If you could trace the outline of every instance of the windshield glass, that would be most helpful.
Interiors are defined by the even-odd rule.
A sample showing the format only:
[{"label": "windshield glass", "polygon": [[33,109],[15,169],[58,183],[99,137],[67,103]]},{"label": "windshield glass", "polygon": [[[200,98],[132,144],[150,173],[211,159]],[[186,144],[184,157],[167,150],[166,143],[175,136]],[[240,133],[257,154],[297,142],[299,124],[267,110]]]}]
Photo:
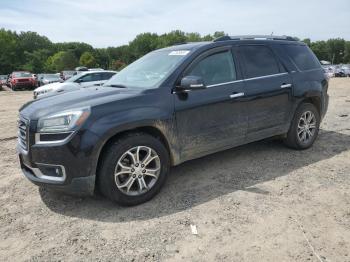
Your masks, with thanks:
[{"label": "windshield glass", "polygon": [[117,87],[119,86],[141,88],[146,89],[153,88],[157,88],[162,81],[169,75],[184,58],[189,52],[188,50],[180,50],[176,51],[166,50],[162,50],[158,51],[155,51],[148,54],[137,60],[122,70],[103,85],[106,86],[113,86]]},{"label": "windshield glass", "polygon": [[28,72],[17,72],[13,74],[15,78],[16,77],[32,77],[32,74]]}]

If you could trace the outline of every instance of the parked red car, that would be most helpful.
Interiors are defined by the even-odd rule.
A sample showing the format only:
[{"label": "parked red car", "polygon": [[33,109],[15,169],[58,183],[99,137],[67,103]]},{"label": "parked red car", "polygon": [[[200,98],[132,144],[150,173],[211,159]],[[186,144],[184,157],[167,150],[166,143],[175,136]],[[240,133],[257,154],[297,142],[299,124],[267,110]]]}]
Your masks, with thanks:
[{"label": "parked red car", "polygon": [[10,76],[9,83],[10,87],[12,90],[16,90],[20,88],[35,88],[37,85],[37,81],[35,77],[32,73],[25,71],[14,71]]}]

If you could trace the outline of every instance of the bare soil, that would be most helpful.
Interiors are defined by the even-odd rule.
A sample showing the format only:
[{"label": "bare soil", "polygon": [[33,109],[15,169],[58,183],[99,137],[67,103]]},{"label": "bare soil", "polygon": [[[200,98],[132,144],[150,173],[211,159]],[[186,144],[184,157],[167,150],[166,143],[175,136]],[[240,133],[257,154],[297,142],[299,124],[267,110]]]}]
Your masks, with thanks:
[{"label": "bare soil", "polygon": [[[350,261],[350,79],[331,79],[329,91],[330,97],[329,111],[322,125],[319,137],[311,149],[303,151],[288,150],[280,141],[261,141],[185,163],[173,169],[166,185],[158,196],[149,202],[139,206],[128,208],[121,207],[99,196],[88,198],[78,198],[67,196],[41,189],[32,184],[21,174],[15,150],[16,138],[16,124],[19,106],[32,98],[32,92],[0,92],[0,261],[203,261]],[[192,235],[190,225],[197,225],[198,235]]]}]

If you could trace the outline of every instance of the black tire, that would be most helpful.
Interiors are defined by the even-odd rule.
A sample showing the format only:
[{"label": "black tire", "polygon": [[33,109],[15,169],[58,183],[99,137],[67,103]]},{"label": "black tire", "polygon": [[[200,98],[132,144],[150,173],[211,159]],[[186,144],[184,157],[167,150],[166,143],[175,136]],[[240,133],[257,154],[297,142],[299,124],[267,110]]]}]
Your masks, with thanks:
[{"label": "black tire", "polygon": [[[320,122],[320,115],[318,111],[314,105],[310,103],[302,103],[297,109],[295,113],[289,130],[287,134],[287,136],[284,142],[287,146],[295,149],[302,150],[309,148],[312,146],[318,135]],[[316,120],[315,127],[316,125],[315,130],[313,134],[310,139],[304,142],[299,138],[298,133],[298,126],[302,116],[302,115],[307,112],[312,112],[315,117],[315,122]]]},{"label": "black tire", "polygon": [[[153,198],[158,193],[165,182],[170,168],[169,154],[166,148],[160,140],[146,133],[131,133],[122,137],[111,144],[103,154],[101,163],[98,170],[97,179],[98,187],[101,193],[108,198],[117,203],[124,206],[131,206],[143,203]],[[138,146],[145,146],[154,150],[160,158],[160,173],[154,185],[147,191],[139,195],[133,196],[127,195],[118,188],[116,184],[114,174],[118,161],[126,151]]]}]

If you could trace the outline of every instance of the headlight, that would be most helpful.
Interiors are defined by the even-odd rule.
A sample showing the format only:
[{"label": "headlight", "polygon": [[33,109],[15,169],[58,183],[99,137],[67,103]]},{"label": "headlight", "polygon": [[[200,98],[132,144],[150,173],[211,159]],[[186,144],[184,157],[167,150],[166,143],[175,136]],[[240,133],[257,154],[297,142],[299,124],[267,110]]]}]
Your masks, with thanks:
[{"label": "headlight", "polygon": [[38,120],[38,124],[37,131],[43,133],[58,133],[63,132],[72,131],[83,124],[86,120],[90,114],[90,108],[84,108],[82,109],[76,109],[62,112],[44,117]]}]

